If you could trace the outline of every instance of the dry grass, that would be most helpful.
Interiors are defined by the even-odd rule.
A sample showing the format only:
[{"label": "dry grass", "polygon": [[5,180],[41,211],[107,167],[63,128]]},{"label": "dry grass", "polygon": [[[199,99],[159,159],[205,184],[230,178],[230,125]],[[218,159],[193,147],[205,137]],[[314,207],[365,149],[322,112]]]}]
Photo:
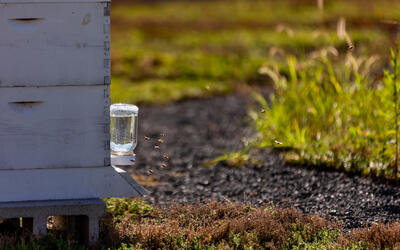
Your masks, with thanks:
[{"label": "dry grass", "polygon": [[400,222],[395,222],[387,225],[380,223],[364,228],[356,229],[342,234],[342,226],[340,222],[329,221],[319,216],[306,216],[292,208],[274,208],[271,204],[264,207],[253,207],[229,202],[221,203],[213,201],[207,204],[185,205],[174,205],[168,208],[153,208],[152,212],[139,216],[126,216],[120,220],[115,220],[110,215],[109,220],[103,229],[108,232],[109,243],[116,247],[124,244],[133,248],[154,249],[202,249],[206,248],[217,249],[221,248],[236,249],[258,249],[262,248],[277,249],[284,248],[289,249],[296,248],[317,249],[321,248],[330,249],[365,249],[400,248]]},{"label": "dry grass", "polygon": [[342,245],[349,245],[353,242],[363,242],[365,246],[369,249],[380,249],[391,248],[400,249],[400,222],[395,222],[390,224],[386,224],[380,223],[374,224],[370,227],[352,230],[351,232],[344,234],[338,238],[338,242]]},{"label": "dry grass", "polygon": [[304,242],[310,240],[316,234],[322,230],[338,230],[341,226],[337,223],[329,222],[317,216],[304,216],[294,209],[285,209],[268,207],[262,208],[255,208],[240,204],[212,202],[208,204],[194,205],[173,205],[172,207],[155,209],[148,217],[125,217],[119,221],[113,221],[114,228],[108,230],[114,244],[126,243],[138,247],[147,249],[184,248],[212,246],[225,246],[239,248],[254,247],[258,248],[262,247],[279,248],[288,242],[293,236],[293,232],[302,232]]},{"label": "dry grass", "polygon": [[[229,202],[221,203],[213,201],[207,204],[185,205],[174,205],[168,208],[158,208],[152,207],[137,199],[111,199],[108,203],[109,214],[101,220],[101,243],[97,246],[101,249],[220,249],[259,249],[264,248],[275,249],[369,249],[400,248],[400,222],[389,224],[378,223],[366,228],[358,229],[343,233],[341,223],[326,220],[318,216],[306,216],[291,208],[274,208],[271,204],[264,207],[254,207]],[[29,237],[26,232],[14,233],[8,234],[0,234],[0,249],[87,249],[83,246],[72,241],[63,239],[60,235],[49,234],[37,239]]]}]

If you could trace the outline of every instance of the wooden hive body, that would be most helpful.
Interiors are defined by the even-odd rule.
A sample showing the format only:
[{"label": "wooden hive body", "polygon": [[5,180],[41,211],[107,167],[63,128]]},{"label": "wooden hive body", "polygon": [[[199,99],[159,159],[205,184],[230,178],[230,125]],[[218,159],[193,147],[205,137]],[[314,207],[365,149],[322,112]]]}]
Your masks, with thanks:
[{"label": "wooden hive body", "polygon": [[123,172],[110,166],[109,131],[109,87],[111,75],[110,70],[110,2],[88,0],[83,1],[16,0],[0,0],[0,191],[0,202],[5,201],[72,199],[136,196],[144,191]]}]

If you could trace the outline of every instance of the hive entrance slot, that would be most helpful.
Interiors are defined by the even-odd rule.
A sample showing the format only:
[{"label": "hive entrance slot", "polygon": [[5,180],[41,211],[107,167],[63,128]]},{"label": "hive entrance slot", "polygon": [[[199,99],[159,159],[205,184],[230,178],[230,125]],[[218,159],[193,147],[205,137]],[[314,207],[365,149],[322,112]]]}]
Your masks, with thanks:
[{"label": "hive entrance slot", "polygon": [[34,30],[36,26],[44,20],[44,18],[11,18],[13,19],[8,19],[8,23],[17,30],[23,32],[29,32]]},{"label": "hive entrance slot", "polygon": [[43,103],[43,101],[21,101],[17,102],[10,102],[11,104],[20,105],[29,105],[29,106]]},{"label": "hive entrance slot", "polygon": [[9,102],[8,104],[10,108],[14,111],[18,113],[29,113],[33,112],[33,110],[37,108],[40,104],[45,103],[42,101],[21,101],[19,102]]},{"label": "hive entrance slot", "polygon": [[44,20],[44,18],[12,18],[14,19],[9,19],[10,21],[19,22],[31,22]]}]

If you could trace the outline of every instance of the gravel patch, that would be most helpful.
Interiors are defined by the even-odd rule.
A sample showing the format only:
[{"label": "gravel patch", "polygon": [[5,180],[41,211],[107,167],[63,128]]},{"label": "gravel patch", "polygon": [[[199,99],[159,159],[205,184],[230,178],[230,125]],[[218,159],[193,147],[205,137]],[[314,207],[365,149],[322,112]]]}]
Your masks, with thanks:
[{"label": "gravel patch", "polygon": [[247,95],[237,94],[229,96],[187,101],[164,106],[140,107],[140,138],[137,150],[137,166],[126,169],[149,190],[149,195],[145,195],[145,200],[165,207],[172,202],[181,203],[192,203],[205,202],[211,199],[243,202],[258,206],[270,203],[279,206],[292,206],[307,214],[318,213],[329,218],[335,218],[344,221],[346,229],[361,227],[377,221],[388,222],[400,219],[400,188],[388,183],[334,171],[325,171],[309,168],[285,165],[276,153],[263,152],[265,163],[261,166],[228,167],[221,164],[214,167],[205,167],[203,163],[226,152],[238,150],[243,147],[243,138],[250,136],[250,128],[246,116],[250,99]]}]

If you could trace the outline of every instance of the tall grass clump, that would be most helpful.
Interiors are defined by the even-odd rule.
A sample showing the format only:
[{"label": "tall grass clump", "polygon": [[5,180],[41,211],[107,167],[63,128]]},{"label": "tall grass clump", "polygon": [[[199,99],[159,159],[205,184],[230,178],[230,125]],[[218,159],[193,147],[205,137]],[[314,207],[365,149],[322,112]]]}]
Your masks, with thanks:
[{"label": "tall grass clump", "polygon": [[298,63],[295,57],[288,57],[287,62],[288,71],[285,75],[271,67],[266,66],[260,70],[274,81],[276,90],[271,96],[268,103],[261,95],[255,95],[262,106],[262,112],[253,111],[251,115],[258,133],[257,145],[262,147],[285,148],[286,160],[297,163],[328,166],[342,169],[392,178],[397,177],[398,133],[398,97],[399,89],[398,85],[400,70],[400,50],[392,51],[391,58],[391,70],[384,70],[383,76],[379,77],[374,66],[378,58],[374,56],[368,57],[355,57],[349,52],[344,58],[325,49]]}]

